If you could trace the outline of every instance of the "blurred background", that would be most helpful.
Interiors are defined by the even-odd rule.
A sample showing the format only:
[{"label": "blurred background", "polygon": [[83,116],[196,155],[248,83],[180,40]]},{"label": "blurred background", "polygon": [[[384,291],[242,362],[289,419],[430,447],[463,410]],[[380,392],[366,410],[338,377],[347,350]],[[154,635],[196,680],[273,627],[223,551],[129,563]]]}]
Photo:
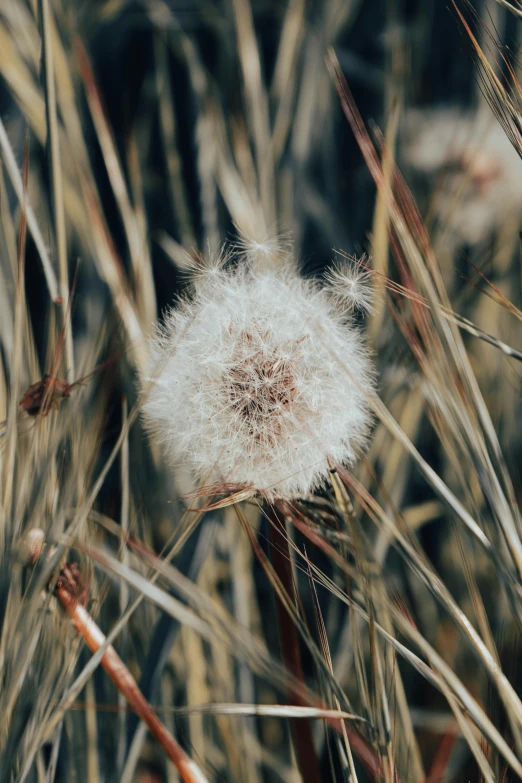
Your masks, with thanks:
[{"label": "blurred background", "polygon": [[[520,423],[522,166],[518,108],[522,21],[518,3],[418,0],[208,0],[4,0],[0,7],[0,414],[2,424],[2,548],[0,666],[2,670],[0,769],[5,781],[177,781],[177,772],[126,705],[62,616],[46,591],[46,565],[29,574],[16,560],[20,541],[35,526],[81,567],[89,592],[89,608],[105,634],[123,617],[115,645],[145,695],[210,781],[234,781],[513,781],[521,779],[520,635],[522,441]],[[340,254],[369,255],[378,305],[375,315],[358,319],[378,363],[378,394],[403,435],[377,416],[369,453],[346,481],[296,505],[303,525],[287,520],[284,534],[293,544],[292,616],[279,620],[273,580],[262,562],[277,547],[258,503],[194,513],[186,510],[204,504],[184,466],[174,476],[140,424],[138,379],[147,367],[148,340],[162,314],[188,287],[184,249],[195,257],[236,238],[239,231],[262,241],[276,234],[292,240],[303,276],[319,278]],[[287,623],[296,629],[302,680],[322,705],[363,716],[348,739],[323,720],[226,713],[219,704],[290,704],[282,629]],[[379,191],[344,112],[325,59],[333,49],[418,253],[410,258],[390,198]],[[18,402],[47,372],[63,380],[68,396],[45,415],[32,415]],[[174,597],[209,626],[205,634],[155,600],[155,579],[164,597]],[[171,558],[173,571],[159,570],[150,553]],[[308,768],[298,747],[314,742]],[[349,604],[352,599],[368,614],[369,623]],[[344,520],[346,492],[355,506]],[[260,553],[241,527],[252,530]],[[375,642],[375,620],[385,631]],[[415,650],[415,662],[398,645]],[[413,203],[427,230],[419,229]]]}]

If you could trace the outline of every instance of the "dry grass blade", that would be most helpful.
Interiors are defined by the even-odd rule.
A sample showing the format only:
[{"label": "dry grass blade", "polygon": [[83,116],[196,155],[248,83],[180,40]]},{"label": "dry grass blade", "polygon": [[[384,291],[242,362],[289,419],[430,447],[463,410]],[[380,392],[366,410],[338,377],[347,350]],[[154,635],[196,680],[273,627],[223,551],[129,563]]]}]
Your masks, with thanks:
[{"label": "dry grass blade", "polygon": [[255,716],[305,719],[310,718],[332,718],[342,720],[350,720],[359,721],[364,720],[359,716],[339,710],[294,705],[241,704],[225,704],[221,703],[174,709],[180,714],[188,714],[192,712],[215,714],[225,714],[243,716]]},{"label": "dry grass blade", "polygon": [[163,145],[168,174],[169,186],[171,193],[173,212],[179,224],[182,245],[186,248],[193,248],[197,245],[189,209],[186,191],[182,174],[182,164],[176,136],[175,115],[172,99],[170,78],[168,70],[167,49],[165,41],[158,37],[155,43],[156,69],[156,78]]},{"label": "dry grass blade", "polygon": [[[12,381],[12,399],[17,399],[20,391],[20,380],[23,338],[23,324],[25,316],[25,260],[26,238],[26,195],[29,158],[29,150],[28,135],[26,134],[24,157],[24,166],[22,182],[23,196],[18,239],[18,251],[16,281],[16,291],[14,311],[14,327]],[[2,506],[4,518],[9,514],[12,498],[13,489],[15,456],[17,437],[17,406],[11,404],[6,425],[6,436],[8,445],[4,473],[3,499]]]},{"label": "dry grass blade", "polygon": [[[17,783],[209,780],[292,783],[297,780],[408,783],[522,780],[522,710],[521,691],[522,585],[521,443],[520,236],[522,205],[522,89],[516,51],[521,0],[455,4],[389,3],[381,15],[371,2],[239,0],[227,3],[34,1],[0,3],[0,677],[0,779]],[[155,359],[157,321],[173,326],[185,310],[200,320],[192,341],[191,320]],[[173,446],[168,461],[147,425],[156,405],[163,413],[158,437]],[[90,599],[63,577],[64,563],[77,561]],[[356,436],[354,392],[368,431]],[[367,369],[343,352],[349,334]],[[323,310],[298,310],[300,289]],[[268,354],[275,334],[280,360],[253,361]],[[280,300],[267,281],[290,280]],[[71,257],[79,258],[74,283],[67,282]],[[302,358],[312,370],[306,378],[295,371]],[[174,764],[150,734],[147,724],[164,742]],[[258,478],[261,451],[267,479]]]},{"label": "dry grass blade", "polygon": [[[467,617],[459,607],[442,581],[419,552],[414,542],[410,542],[397,528],[375,501],[356,480],[347,477],[347,480],[371,512],[376,515],[400,547],[410,566],[433,594],[435,598],[442,603],[470,643],[491,677],[496,684],[505,703],[509,714],[522,726],[522,703],[509,681],[499,666],[498,657],[495,652],[479,635]],[[487,638],[489,642],[489,633]]]},{"label": "dry grass blade", "polygon": [[[197,613],[186,607],[179,601],[159,588],[153,586],[131,569],[125,567],[108,554],[89,548],[89,554],[95,561],[115,574],[125,579],[145,596],[181,622],[186,624],[209,641],[216,640],[227,645],[233,655],[248,662],[251,667],[268,677],[278,688],[285,689],[290,686],[294,694],[298,694],[303,703],[316,706],[318,699],[300,680],[296,679],[271,657],[259,640],[245,633],[245,629],[238,626],[228,614],[217,608],[213,602],[191,581],[180,574],[168,563],[161,563],[155,556],[145,552],[142,547],[137,547],[141,554],[154,564],[158,574],[169,578],[178,592],[197,609]],[[380,768],[378,759],[359,734],[352,728],[342,729],[342,721],[326,718],[327,723],[338,732],[347,731],[354,751],[375,778]],[[333,681],[331,686],[345,703],[347,699]],[[288,599],[281,593],[285,601],[285,605],[289,608]],[[308,637],[308,645],[312,641]]]},{"label": "dry grass blade", "polygon": [[[269,506],[266,510],[270,528],[271,557],[274,571],[281,583],[282,587],[290,597],[295,591],[293,580],[288,534],[282,521],[278,516],[276,508]],[[285,666],[294,678],[304,683],[304,678],[297,631],[280,598],[278,596],[277,605],[279,632],[282,656]],[[299,769],[304,783],[312,783],[320,780],[319,767],[309,724],[292,723],[293,734]],[[289,701],[296,701],[298,696],[289,690],[288,697]]]},{"label": "dry grass blade", "polygon": [[[415,324],[421,335],[428,354],[423,354],[422,345],[412,338],[412,346],[425,374],[437,392],[433,394],[434,401],[441,407],[459,438],[465,442],[471,453],[473,462],[481,464],[483,473],[489,477],[483,484],[483,491],[495,513],[496,521],[508,546],[513,565],[519,576],[522,572],[522,545],[520,540],[521,522],[514,496],[512,483],[506,468],[494,428],[459,335],[434,307],[435,323],[428,323],[425,314],[414,308]],[[412,286],[416,280],[425,290],[430,304],[440,301],[444,307],[449,307],[441,276],[429,244],[427,236],[408,191],[398,177],[398,197],[397,202],[390,193],[390,206],[392,222],[397,239],[397,262]],[[340,95],[343,108],[377,186],[385,187],[379,162],[373,145],[354,103],[335,57],[331,52],[328,63]],[[460,421],[451,413],[455,399],[462,398],[454,379],[455,371],[469,394],[474,407],[464,406],[459,413]],[[456,499],[452,497],[451,505],[481,539],[476,523],[472,523],[468,513]],[[416,452],[415,459],[427,477],[442,489],[440,480]],[[441,386],[432,368],[440,363],[446,377],[448,386]],[[389,414],[377,400],[374,407],[381,419],[391,424]],[[448,389],[454,386],[454,395],[448,397]],[[432,354],[433,363],[425,361]]]},{"label": "dry grass blade", "polygon": [[59,298],[58,283],[39,227],[33,210],[27,202],[22,179],[16,161],[4,124],[0,121],[0,146],[7,171],[19,202],[26,214],[27,225],[37,247],[40,257],[51,299],[56,302]]},{"label": "dry grass blade", "polygon": [[[391,600],[387,599],[387,605],[395,626],[415,643],[428,660],[429,666],[425,664],[404,645],[377,623],[375,627],[379,634],[393,646],[397,652],[418,669],[423,675],[445,694],[450,694],[450,707],[459,713],[463,708],[492,744],[496,746],[513,770],[520,775],[522,771],[522,764],[499,732],[459,679],[441,657],[412,624],[410,619],[404,615]],[[366,611],[322,574],[317,567],[307,561],[319,583],[329,587],[339,599],[352,606],[359,615],[370,623],[370,618]],[[474,752],[480,749],[474,744]]]},{"label": "dry grass blade", "polygon": [[275,221],[273,206],[275,202],[273,165],[270,144],[270,133],[268,103],[266,91],[263,84],[261,69],[261,61],[253,25],[252,12],[249,0],[234,0],[235,16],[238,48],[248,104],[249,119],[252,125],[252,135],[254,139],[256,148],[256,166],[259,185],[260,200],[263,206],[266,227],[274,225]]},{"label": "dry grass blade", "polygon": [[87,98],[111,184],[125,230],[131,259],[138,310],[145,325],[155,318],[156,309],[152,276],[150,266],[147,262],[146,253],[147,243],[145,237],[141,234],[139,225],[133,210],[114,141],[104,111],[87,53],[81,43],[77,38],[75,46],[84,82]]},{"label": "dry grass blade", "polygon": [[519,17],[522,18],[522,10],[517,8],[507,0],[496,0],[499,4],[505,8],[507,8],[510,12]]},{"label": "dry grass blade", "polygon": [[71,380],[74,376],[74,364],[72,334],[69,305],[68,261],[62,174],[55,80],[55,71],[51,33],[51,13],[49,0],[39,0],[39,10],[42,32],[42,58],[45,93],[48,156],[51,182],[52,204],[59,275],[63,327],[65,331],[65,350],[67,377]]}]

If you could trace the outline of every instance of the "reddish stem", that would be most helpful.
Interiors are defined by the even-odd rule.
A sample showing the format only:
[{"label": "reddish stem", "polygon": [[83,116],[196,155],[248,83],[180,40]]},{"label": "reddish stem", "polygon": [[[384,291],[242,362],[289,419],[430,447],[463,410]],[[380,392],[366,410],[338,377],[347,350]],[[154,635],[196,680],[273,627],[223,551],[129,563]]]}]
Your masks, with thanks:
[{"label": "reddish stem", "polygon": [[450,757],[457,739],[457,735],[452,731],[448,731],[443,735],[437,748],[436,752],[426,779],[425,783],[442,783]]},{"label": "reddish stem", "polygon": [[[304,783],[318,783],[321,779],[317,757],[315,752],[310,722],[306,720],[291,719],[292,732],[299,769]],[[278,622],[282,656],[286,669],[292,674],[295,679],[304,684],[304,678],[300,653],[298,635],[293,621],[280,598],[276,595]],[[288,541],[284,531],[278,532],[281,523],[273,506],[267,506],[267,513],[270,523],[271,558],[274,569],[287,594],[291,597],[293,593],[293,581]],[[288,701],[299,706],[308,706],[300,693],[288,686]]]},{"label": "reddish stem", "polygon": [[[112,645],[108,645],[101,660],[101,664],[119,690],[125,697],[132,708],[143,721],[165,751],[177,769],[181,778],[184,783],[208,783],[207,779],[197,765],[192,761],[157,717],[139,689],[134,679]],[[69,591],[60,578],[55,590],[55,594],[68,614],[74,626],[93,653],[97,652],[107,639],[74,594]]]}]

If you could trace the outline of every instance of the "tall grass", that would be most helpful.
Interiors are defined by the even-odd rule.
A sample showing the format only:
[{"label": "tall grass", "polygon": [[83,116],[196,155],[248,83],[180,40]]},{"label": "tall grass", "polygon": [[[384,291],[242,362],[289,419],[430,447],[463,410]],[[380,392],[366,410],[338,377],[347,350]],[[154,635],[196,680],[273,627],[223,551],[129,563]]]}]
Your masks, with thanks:
[{"label": "tall grass", "polygon": [[[420,184],[409,166],[404,118],[415,98],[416,72],[436,51],[423,24],[400,26],[400,4],[390,3],[383,27],[386,50],[377,65],[363,61],[361,37],[375,45],[375,10],[354,2],[189,4],[119,0],[102,3],[8,0],[0,7],[0,467],[0,779],[4,781],[177,781],[179,773],[100,664],[116,650],[143,697],[188,760],[210,781],[494,782],[522,780],[522,705],[518,664],[522,630],[521,397],[520,204],[506,201],[506,218],[466,245],[450,234],[469,193],[455,187],[455,159]],[[331,463],[328,488],[296,500],[267,500],[243,489],[196,483],[186,465],[168,469],[159,446],[143,430],[139,413],[155,380],[148,380],[149,339],[162,309],[187,285],[187,270],[207,249],[245,235],[260,243],[290,234],[306,275],[322,272],[334,247],[342,255],[369,251],[362,265],[375,290],[374,310],[357,322],[367,333],[378,369],[378,391],[367,395],[375,421],[368,452],[353,469]],[[459,2],[443,23],[472,45],[459,58],[475,65],[479,83],[518,152],[522,151],[517,57],[502,45],[501,26],[520,36],[511,8]],[[102,631],[106,642],[93,655],[61,606],[57,581],[64,563],[74,563],[83,585],[76,604]],[[459,185],[477,176],[466,155],[459,157]],[[438,207],[441,187],[453,214],[447,225]],[[326,332],[322,335],[325,355],[337,362]]]}]

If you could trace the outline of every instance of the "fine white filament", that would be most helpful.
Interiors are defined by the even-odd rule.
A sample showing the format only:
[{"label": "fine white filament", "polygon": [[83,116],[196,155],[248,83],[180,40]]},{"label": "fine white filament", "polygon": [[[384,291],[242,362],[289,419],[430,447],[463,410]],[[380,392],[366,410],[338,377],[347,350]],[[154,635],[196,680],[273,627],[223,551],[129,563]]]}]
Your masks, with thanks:
[{"label": "fine white filament", "polygon": [[293,265],[267,267],[245,262],[229,270],[213,262],[208,277],[199,274],[191,297],[183,299],[168,313],[151,344],[151,363],[149,375],[155,378],[143,409],[147,427],[158,437],[172,466],[186,462],[198,477],[212,476],[220,482],[248,487],[269,498],[302,496],[323,484],[328,475],[328,459],[335,463],[351,464],[365,444],[370,420],[367,398],[373,387],[373,369],[360,330],[347,321],[345,312],[328,290],[302,278]]}]

